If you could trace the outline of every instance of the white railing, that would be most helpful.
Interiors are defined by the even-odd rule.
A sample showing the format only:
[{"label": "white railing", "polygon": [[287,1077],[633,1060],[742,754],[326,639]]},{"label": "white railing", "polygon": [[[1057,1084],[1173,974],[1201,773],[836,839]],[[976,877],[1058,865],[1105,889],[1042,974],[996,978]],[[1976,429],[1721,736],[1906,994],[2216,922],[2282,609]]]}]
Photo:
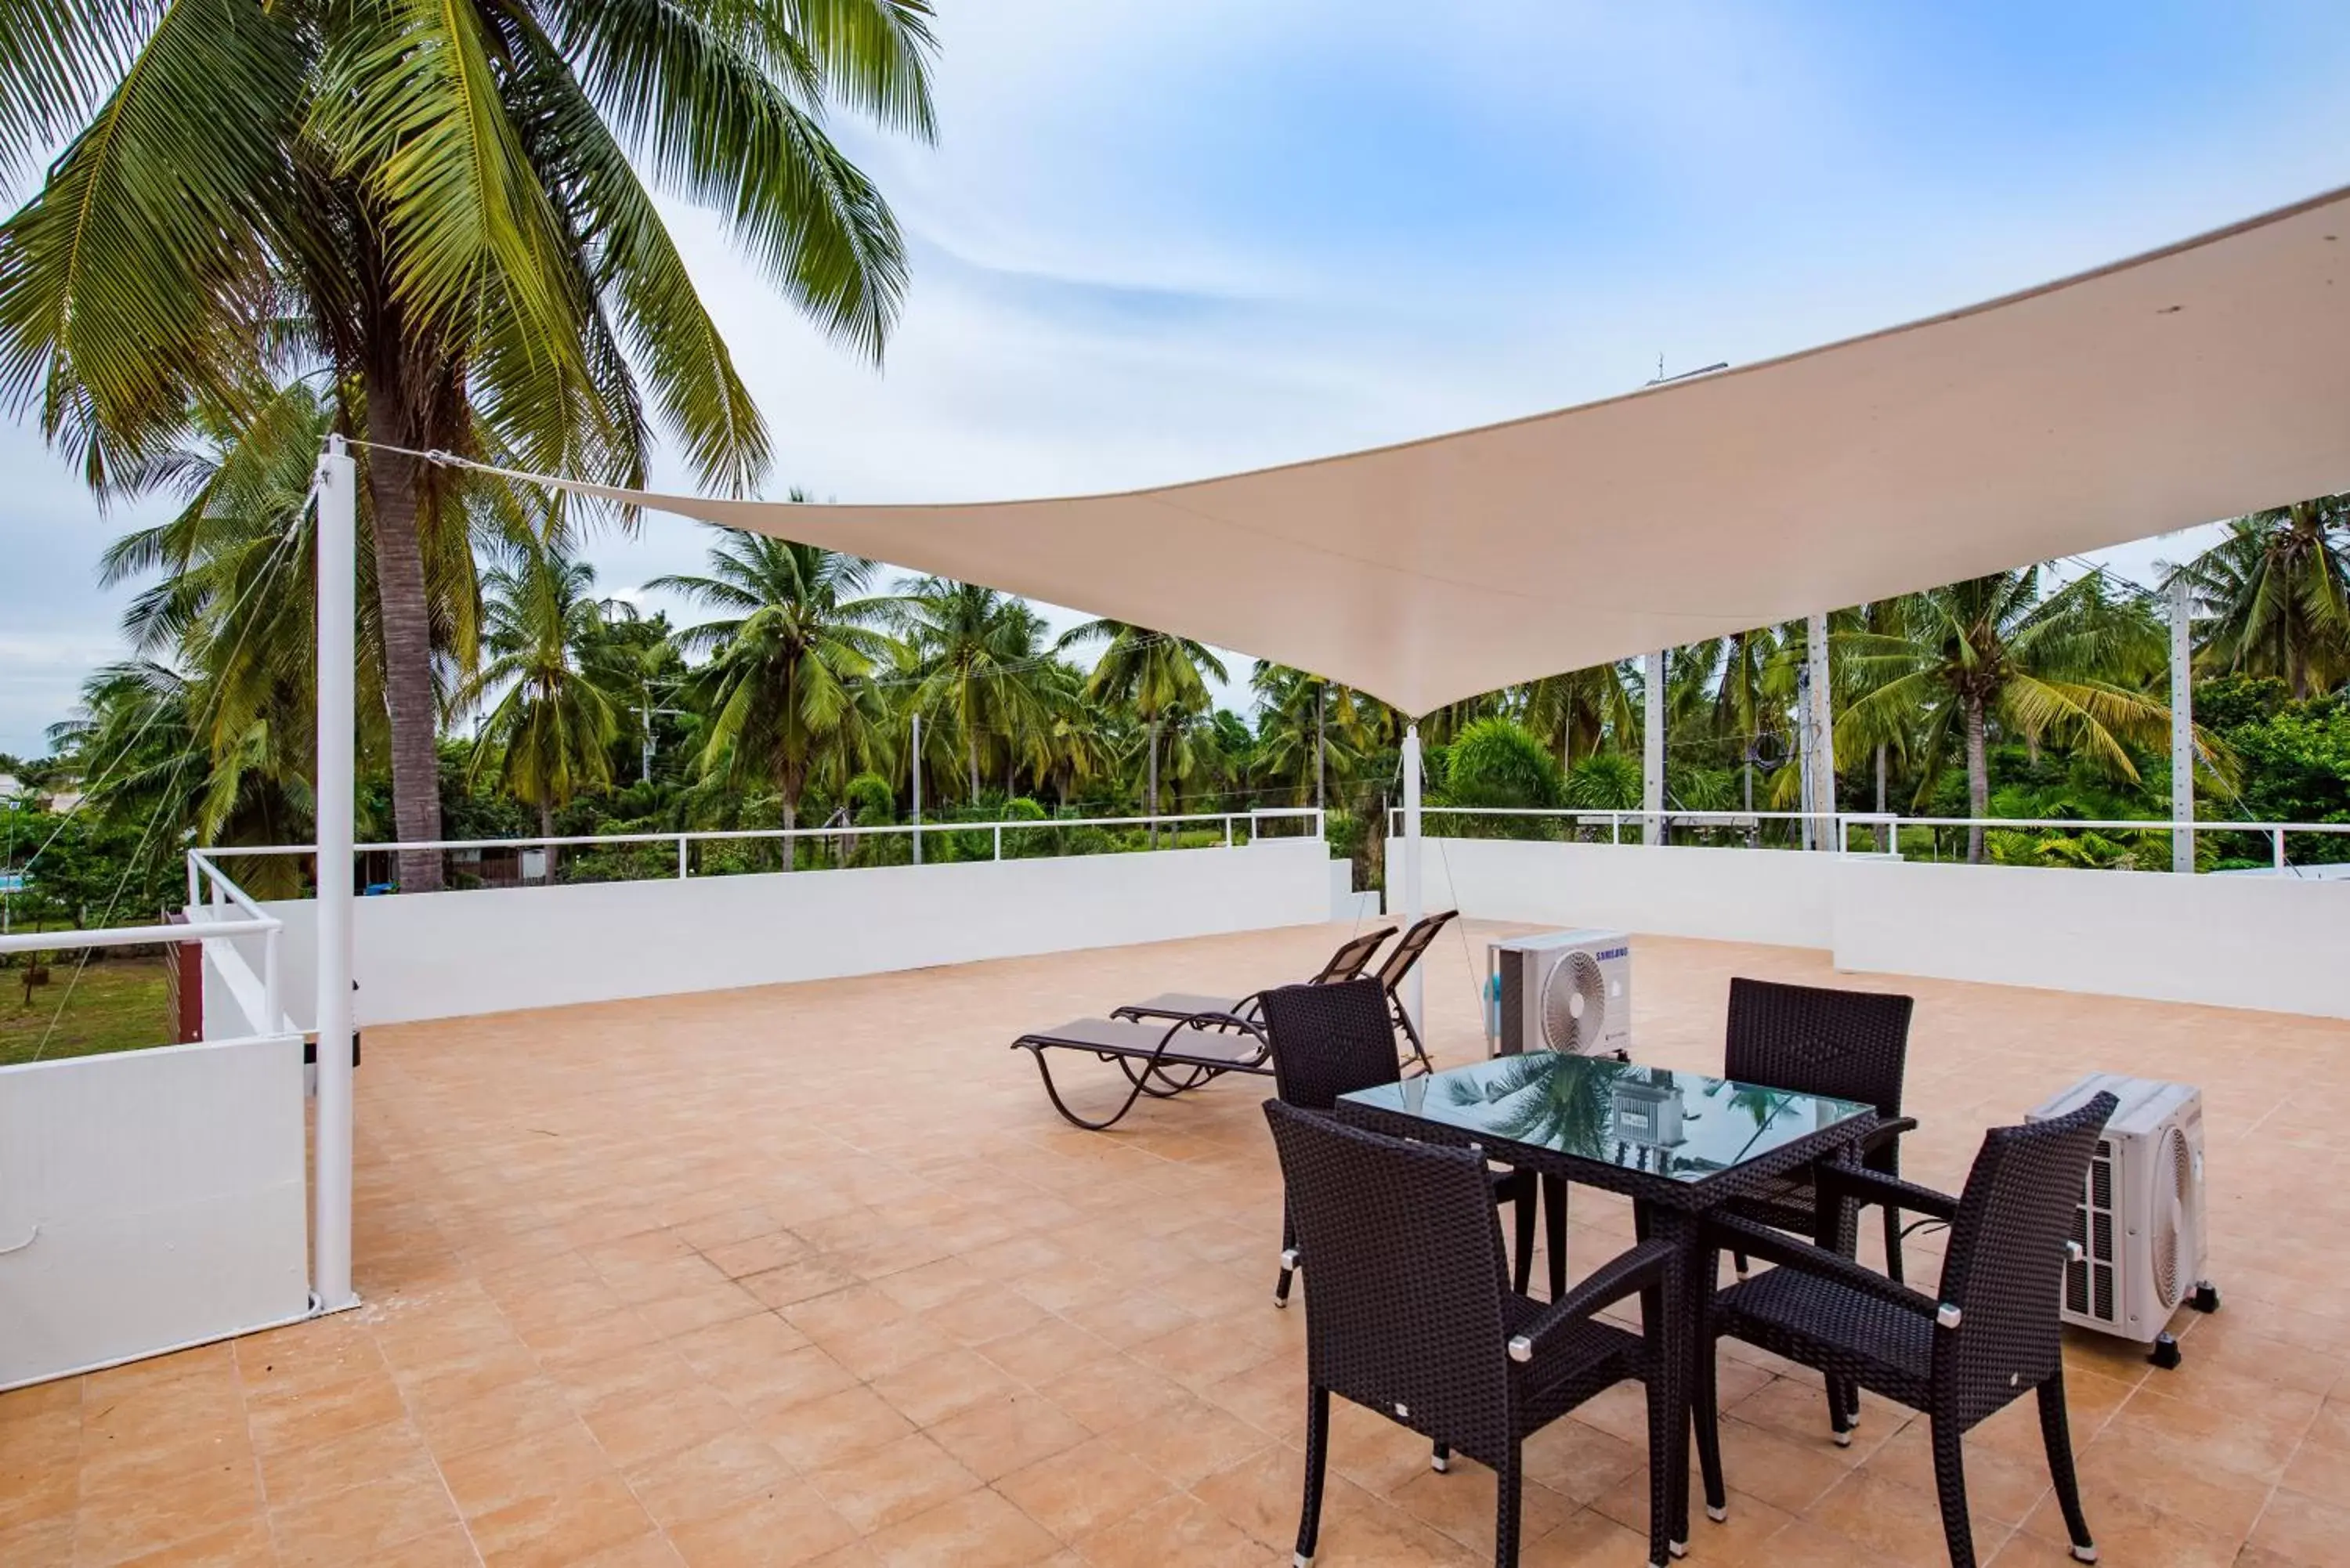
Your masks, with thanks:
[{"label": "white railing", "polygon": [[238,939],[260,938],[262,950],[258,976],[261,991],[260,1033],[272,1033],[283,1024],[278,953],[284,922],[265,910],[213,863],[202,850],[188,854],[189,923],[14,933],[0,937],[0,953],[78,950],[185,943],[191,941],[219,942],[232,949]]},{"label": "white railing", "polygon": [[[1246,811],[1104,817],[1048,817],[879,825],[713,830],[650,831],[605,835],[524,836],[512,838],[365,843],[354,846],[354,854],[385,854],[404,851],[519,851],[658,844],[676,846],[676,878],[691,877],[692,846],[701,844],[813,841],[838,845],[842,840],[910,838],[913,864],[920,865],[924,839],[986,834],[992,837],[991,859],[1004,859],[1005,833],[1019,834],[1087,828],[1168,828],[1179,836],[1185,826],[1220,825],[1223,848],[1245,847],[1269,836],[1326,837],[1326,815],[1317,807],[1255,807]],[[190,851],[192,899],[198,861],[205,856],[305,856],[316,853],[313,845],[251,846]],[[1265,825],[1274,822],[1311,823],[1310,832],[1292,836],[1264,833]],[[1098,853],[1149,852],[1119,850]]]},{"label": "white railing", "polygon": [[[1656,823],[1660,842],[1677,826],[1721,829],[1754,829],[1763,822],[1829,823],[1832,845],[1848,853],[1854,829],[1876,834],[1879,847],[1863,852],[1900,858],[1900,834],[1904,828],[1983,828],[1988,831],[2187,832],[2192,834],[2248,834],[2268,837],[2273,874],[2289,872],[2285,836],[2290,834],[2350,835],[2350,823],[2260,822],[2204,819],[2181,824],[2168,818],[2128,819],[2024,818],[1909,815],[1896,813],[1841,812],[1831,814],[1773,811],[1606,810],[1422,805],[1422,815],[1558,819],[1578,828],[1607,826],[1611,844],[1624,844],[1623,830],[1627,824],[1639,830]],[[1388,836],[1402,836],[1402,808],[1388,808]]]}]

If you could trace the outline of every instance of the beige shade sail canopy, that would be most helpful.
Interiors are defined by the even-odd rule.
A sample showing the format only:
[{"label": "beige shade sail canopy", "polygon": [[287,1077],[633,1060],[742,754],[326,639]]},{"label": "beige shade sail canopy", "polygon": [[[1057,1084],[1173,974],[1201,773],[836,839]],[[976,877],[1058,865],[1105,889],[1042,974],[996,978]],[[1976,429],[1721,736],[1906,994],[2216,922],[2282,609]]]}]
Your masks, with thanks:
[{"label": "beige shade sail canopy", "polygon": [[876,557],[1181,635],[1310,670],[1416,713],[1512,683],[2350,488],[2350,189],[2139,257],[1991,303],[1804,353],[1512,422],[1334,458],[1129,493],[1059,499],[933,505],[794,504],[678,496],[566,483],[565,488]]}]

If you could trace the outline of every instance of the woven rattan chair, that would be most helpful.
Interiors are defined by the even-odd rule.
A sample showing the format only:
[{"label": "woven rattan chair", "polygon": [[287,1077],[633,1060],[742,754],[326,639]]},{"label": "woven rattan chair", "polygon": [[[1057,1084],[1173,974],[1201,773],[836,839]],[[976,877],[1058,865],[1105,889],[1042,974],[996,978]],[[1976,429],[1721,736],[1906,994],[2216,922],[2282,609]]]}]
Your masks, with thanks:
[{"label": "woven rattan chair", "polygon": [[[1347,1398],[1432,1440],[1439,1470],[1455,1450],[1492,1468],[1497,1477],[1495,1564],[1513,1568],[1519,1550],[1522,1444],[1527,1437],[1620,1380],[1642,1380],[1648,1391],[1651,1563],[1668,1563],[1675,1412],[1668,1407],[1654,1336],[1671,1243],[1645,1241],[1602,1266],[1558,1302],[1545,1306],[1509,1289],[1484,1161],[1473,1151],[1407,1142],[1348,1127],[1321,1114],[1269,1101],[1265,1104],[1300,1239],[1315,1262],[1306,1291],[1308,1403],[1305,1490],[1295,1562],[1303,1568],[1315,1558],[1328,1446],[1330,1395]],[[1598,1311],[1638,1293],[1646,1334],[1596,1320]]]},{"label": "woven rattan chair", "polygon": [[[1741,978],[1731,980],[1726,1033],[1724,1076],[1738,1083],[1859,1101],[1874,1106],[1882,1120],[1859,1151],[1866,1168],[1898,1178],[1898,1137],[1918,1124],[1900,1113],[1913,998],[1903,995],[1787,984]],[[1810,1172],[1794,1173],[1776,1192],[1738,1202],[1732,1212],[1762,1223],[1811,1235],[1815,1207]],[[1900,1210],[1889,1202],[1883,1205],[1887,1272],[1896,1281],[1902,1279]]]},{"label": "woven rattan chair", "polygon": [[[1341,1095],[1398,1081],[1400,1074],[1392,1024],[1382,984],[1367,978],[1338,984],[1310,984],[1277,988],[1263,994],[1263,1025],[1271,1048],[1277,1095],[1284,1103],[1304,1109],[1328,1112]],[[1549,1195],[1554,1210],[1562,1213],[1564,1183],[1539,1182],[1532,1172],[1503,1170],[1492,1173],[1492,1202],[1514,1204],[1515,1254],[1513,1287],[1523,1295],[1529,1289],[1539,1189],[1556,1185],[1561,1195]],[[1300,1253],[1292,1219],[1285,1219],[1274,1304],[1286,1306]],[[1564,1223],[1554,1225],[1547,1268],[1551,1300],[1565,1294]]]},{"label": "woven rattan chair", "polygon": [[1740,1248],[1779,1266],[1721,1292],[1703,1307],[1694,1407],[1708,1514],[1718,1521],[1727,1513],[1712,1376],[1718,1338],[1739,1338],[1927,1414],[1944,1530],[1953,1568],[1974,1568],[1961,1452],[1962,1434],[2028,1391],[2035,1393],[2051,1474],[2076,1559],[2094,1563],[2097,1553],[2081,1507],[2067,1426],[2058,1301],[2077,1208],[2097,1137],[2118,1102],[2101,1093],[2065,1116],[1989,1131],[1960,1198],[1947,1196],[1863,1168],[1823,1166],[1819,1177],[1824,1200],[1887,1201],[1946,1220],[1951,1228],[1938,1298],[1926,1296],[1837,1254],[1731,1215],[1709,1219],[1707,1237],[1718,1246]]}]

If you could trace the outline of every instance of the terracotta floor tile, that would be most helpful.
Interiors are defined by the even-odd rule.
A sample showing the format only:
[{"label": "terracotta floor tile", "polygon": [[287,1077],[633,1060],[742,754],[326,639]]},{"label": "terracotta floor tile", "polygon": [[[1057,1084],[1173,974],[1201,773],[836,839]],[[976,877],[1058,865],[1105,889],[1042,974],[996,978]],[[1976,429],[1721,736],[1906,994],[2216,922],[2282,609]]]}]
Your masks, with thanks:
[{"label": "terracotta floor tile", "polygon": [[1008,1395],[1019,1387],[1019,1381],[979,1353],[957,1346],[919,1359],[873,1379],[872,1389],[917,1427],[928,1427],[981,1402]]},{"label": "terracotta floor tile", "polygon": [[1036,1386],[1061,1407],[1095,1432],[1108,1432],[1149,1418],[1188,1400],[1187,1392],[1173,1380],[1120,1354],[1094,1360]]},{"label": "terracotta floor tile", "polygon": [[869,1533],[891,1522],[922,1512],[983,1483],[927,1435],[917,1434],[859,1455],[844,1459],[807,1472],[807,1478],[827,1502],[861,1533]]},{"label": "terracotta floor tile", "polygon": [[1222,1410],[1195,1399],[1185,1399],[1143,1420],[1114,1429],[1113,1438],[1126,1449],[1179,1488],[1184,1488],[1269,1446],[1266,1436]]},{"label": "terracotta floor tile", "polygon": [[[1456,1458],[1448,1473],[1428,1469],[1393,1491],[1388,1501],[1473,1551],[1490,1555],[1493,1548],[1497,1488],[1493,1472],[1471,1461]],[[1521,1496],[1522,1541],[1534,1541],[1563,1525],[1577,1510],[1575,1504],[1535,1482],[1524,1483]]]},{"label": "terracotta floor tile", "polygon": [[889,1568],[1017,1568],[1038,1563],[1060,1550],[1059,1540],[993,1490],[967,1492],[933,1509],[887,1526],[869,1536],[864,1544]]},{"label": "terracotta floor tile", "polygon": [[913,1434],[915,1424],[868,1386],[855,1386],[818,1399],[794,1405],[761,1426],[763,1437],[796,1471],[806,1472],[869,1451]]},{"label": "terracotta floor tile", "polygon": [[633,1541],[654,1531],[653,1521],[623,1480],[616,1475],[606,1475],[522,1499],[499,1509],[469,1518],[468,1528],[487,1568],[567,1568],[609,1547]]},{"label": "terracotta floor tile", "polygon": [[1041,1395],[1025,1389],[984,1400],[927,1428],[928,1435],[974,1474],[987,1481],[1076,1446],[1091,1436],[1089,1430]]},{"label": "terracotta floor tile", "polygon": [[273,1568],[278,1558],[265,1518],[255,1513],[227,1526],[124,1561],[120,1568]]},{"label": "terracotta floor tile", "polygon": [[790,1568],[852,1543],[858,1534],[811,1487],[796,1480],[710,1518],[671,1530],[671,1542],[690,1568]]},{"label": "terracotta floor tile", "polygon": [[1170,1493],[1170,1484],[1108,1438],[1096,1438],[1003,1476],[993,1483],[996,1489],[1066,1542],[1102,1528]]},{"label": "terracotta floor tile", "polygon": [[457,1523],[457,1515],[446,1490],[436,1480],[403,1476],[380,1484],[369,1484],[271,1511],[270,1523],[281,1563],[288,1568],[346,1568],[348,1564],[369,1562],[391,1546]]},{"label": "terracotta floor tile", "polygon": [[[496,1558],[595,1568],[814,1561],[866,1568],[993,1552],[1064,1567],[1287,1562],[1303,1420],[1304,1315],[1266,1300],[1281,1204],[1254,1085],[1229,1083],[1137,1112],[1109,1136],[1061,1124],[1007,1040],[1029,1023],[1170,987],[1244,990],[1320,961],[1335,934],[1305,929],[370,1031],[357,1183],[363,1310],[0,1397],[0,1563],[16,1568],[159,1551],[236,1561],[255,1552],[265,1506],[281,1563],[444,1568],[478,1561],[452,1497],[484,1527]],[[2350,1024],[1899,978],[1838,977],[1813,952],[1644,938],[1635,1023],[1643,1059],[1714,1070],[1730,975],[1904,989],[1918,998],[1909,1081],[1925,1124],[1904,1143],[1906,1173],[1948,1189],[1962,1179],[1981,1132],[2095,1065],[2203,1083],[2220,1314],[2178,1316],[2185,1364],[2159,1373],[2127,1342],[2067,1334],[2069,1406],[2092,1521],[2109,1563],[2303,1568],[2334,1544],[2350,1488],[2349,1146],[2309,1106],[2350,1085]],[[1874,1397],[1852,1449],[1829,1444],[1816,1379],[1735,1343],[1721,1357],[1732,1519],[1697,1522],[1692,1558],[1725,1567],[1941,1562],[1924,1428]],[[1323,1559],[1336,1568],[1477,1563],[1492,1482],[1471,1466],[1433,1476],[1425,1441],[1341,1400],[1335,1405]],[[1644,1561],[1645,1408],[1627,1386],[1531,1439],[1525,1461],[1549,1529],[1527,1533],[1528,1565]],[[2030,1398],[1977,1426],[1966,1446],[1985,1560],[2032,1568],[2065,1561]],[[1441,1063],[1482,1054],[1476,964],[1429,968],[1429,1043]],[[1629,1205],[1578,1190],[1568,1254],[1578,1273],[1630,1242]],[[1913,1280],[1931,1283],[1947,1242],[1921,1234],[1906,1251]],[[2211,1057],[2212,1039],[2252,1039],[2260,1072]],[[1120,1081],[1075,1073],[1081,1097]]]}]

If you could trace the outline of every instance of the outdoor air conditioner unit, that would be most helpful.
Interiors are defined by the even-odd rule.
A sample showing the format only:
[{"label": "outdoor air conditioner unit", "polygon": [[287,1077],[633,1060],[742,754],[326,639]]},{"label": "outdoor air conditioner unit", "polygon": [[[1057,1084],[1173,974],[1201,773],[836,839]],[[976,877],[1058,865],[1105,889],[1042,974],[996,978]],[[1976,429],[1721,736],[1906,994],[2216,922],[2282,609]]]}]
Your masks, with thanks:
[{"label": "outdoor air conditioner unit", "polygon": [[1575,929],[1500,940],[1489,944],[1488,1018],[1489,1053],[1497,1054],[1542,1050],[1628,1060],[1630,964],[1627,935],[1617,931]]},{"label": "outdoor air conditioner unit", "polygon": [[2167,1325],[2182,1303],[2206,1312],[2217,1310],[2219,1294],[2205,1274],[2208,1262],[2201,1101],[2197,1086],[2095,1073],[2031,1111],[2027,1122],[2063,1116],[2099,1091],[2112,1092],[2119,1103],[2095,1147],[2072,1234],[2074,1248],[2065,1268],[2061,1315],[2066,1323],[2148,1344],[2157,1366],[2177,1366],[2179,1350]]}]

